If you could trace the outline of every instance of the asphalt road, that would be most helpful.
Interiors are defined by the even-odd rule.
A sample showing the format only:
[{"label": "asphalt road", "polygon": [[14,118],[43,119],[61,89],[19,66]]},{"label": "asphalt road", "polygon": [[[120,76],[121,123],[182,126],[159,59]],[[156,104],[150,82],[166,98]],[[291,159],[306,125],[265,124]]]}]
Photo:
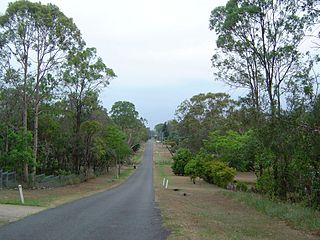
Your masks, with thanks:
[{"label": "asphalt road", "polygon": [[152,143],[149,141],[146,145],[143,162],[132,176],[123,184],[113,189],[92,196],[68,203],[56,208],[47,210],[7,225],[0,228],[0,240],[35,240],[39,239],[44,240],[96,240],[100,239],[135,240],[157,240],[166,239],[168,232],[161,225],[161,219],[159,210],[155,207],[154,196],[152,166]]}]

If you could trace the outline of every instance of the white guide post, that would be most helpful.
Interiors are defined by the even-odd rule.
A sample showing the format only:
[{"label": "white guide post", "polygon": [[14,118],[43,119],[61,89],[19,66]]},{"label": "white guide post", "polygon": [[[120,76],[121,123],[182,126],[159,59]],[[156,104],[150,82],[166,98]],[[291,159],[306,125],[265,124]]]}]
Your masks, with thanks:
[{"label": "white guide post", "polygon": [[165,187],[167,190],[168,186],[168,180],[167,178]]},{"label": "white guide post", "polygon": [[163,180],[162,185],[164,188],[165,184],[166,179],[164,177]]},{"label": "white guide post", "polygon": [[24,204],[24,198],[23,194],[22,187],[21,185],[18,185],[18,187],[20,195],[21,203]]}]

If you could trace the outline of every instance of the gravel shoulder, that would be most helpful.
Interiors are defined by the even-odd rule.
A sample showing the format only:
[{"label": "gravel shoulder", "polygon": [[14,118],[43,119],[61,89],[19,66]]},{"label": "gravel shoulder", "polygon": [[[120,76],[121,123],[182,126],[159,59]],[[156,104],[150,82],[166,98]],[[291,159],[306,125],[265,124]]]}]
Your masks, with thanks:
[{"label": "gravel shoulder", "polygon": [[46,209],[47,208],[41,207],[28,206],[10,205],[4,204],[0,204],[0,226],[5,224],[8,223],[13,222],[30,215],[37,213]]}]

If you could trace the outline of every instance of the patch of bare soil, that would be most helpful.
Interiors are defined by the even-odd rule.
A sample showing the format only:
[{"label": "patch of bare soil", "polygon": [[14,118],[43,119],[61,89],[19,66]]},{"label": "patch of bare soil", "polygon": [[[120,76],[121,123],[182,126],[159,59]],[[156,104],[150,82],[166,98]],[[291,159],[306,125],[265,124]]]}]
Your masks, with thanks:
[{"label": "patch of bare soil", "polygon": [[4,204],[0,204],[0,225],[18,220],[19,219],[25,217],[29,215],[34,214],[41,211],[45,209],[46,208],[40,207],[26,206],[8,205]]},{"label": "patch of bare soil", "polygon": [[257,178],[254,172],[237,172],[236,177],[235,175],[235,180],[243,182],[251,183],[255,183],[257,180]]}]

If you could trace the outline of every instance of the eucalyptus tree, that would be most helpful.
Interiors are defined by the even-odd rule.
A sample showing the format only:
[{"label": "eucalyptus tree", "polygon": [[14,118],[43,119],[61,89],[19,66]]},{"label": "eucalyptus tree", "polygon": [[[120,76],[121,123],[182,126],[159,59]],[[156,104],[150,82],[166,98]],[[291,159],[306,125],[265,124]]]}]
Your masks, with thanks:
[{"label": "eucalyptus tree", "polygon": [[70,51],[67,57],[67,61],[61,69],[61,74],[63,81],[63,91],[67,96],[71,111],[74,117],[74,141],[73,156],[75,163],[76,171],[78,171],[80,166],[79,146],[78,141],[79,141],[80,127],[83,121],[87,120],[84,116],[84,109],[93,102],[97,102],[97,96],[100,91],[109,84],[109,81],[116,76],[112,69],[108,68],[100,57],[98,57],[95,48],[85,48],[78,50]]},{"label": "eucalyptus tree", "polygon": [[203,145],[202,140],[207,138],[210,131],[217,129],[224,129],[225,121],[227,117],[233,110],[235,102],[231,99],[229,95],[225,93],[209,93],[211,92],[205,94],[201,93],[192,97],[188,100],[183,101],[176,110],[176,116],[178,121],[178,125],[179,137],[181,137],[181,144],[185,147],[187,147],[194,152],[198,151]]},{"label": "eucalyptus tree", "polygon": [[111,123],[106,126],[104,133],[104,139],[106,143],[106,148],[110,156],[114,159],[117,170],[116,174],[117,178],[119,178],[121,166],[121,160],[130,155],[131,151],[130,147],[127,143],[127,137],[125,133],[121,129],[118,125],[114,124]]},{"label": "eucalyptus tree", "polygon": [[272,116],[279,115],[281,108],[282,94],[286,91],[285,84],[291,81],[298,81],[302,72],[310,70],[309,63],[303,63],[305,56],[299,51],[299,47],[304,40],[308,29],[313,26],[318,17],[316,14],[312,14],[307,10],[306,6],[310,7],[318,4],[313,1],[281,0],[269,0],[265,1],[253,0],[229,0],[225,6],[217,7],[211,12],[210,21],[210,29],[215,31],[218,35],[217,46],[219,51],[225,55],[215,54],[212,59],[213,65],[218,68],[219,76],[224,76],[222,79],[231,84],[236,86],[249,87],[255,107],[259,110],[260,106],[261,94],[265,92],[268,99],[268,109]]},{"label": "eucalyptus tree", "polygon": [[119,101],[114,103],[111,109],[110,114],[111,119],[118,125],[119,125],[122,131],[126,133],[128,137],[127,142],[130,147],[134,147],[134,145],[139,144],[142,140],[146,140],[148,136],[147,130],[145,126],[146,120],[140,117],[138,111],[137,112],[133,103],[126,101]]},{"label": "eucalyptus tree", "polygon": [[[72,49],[78,48],[82,43],[80,32],[72,20],[64,15],[57,6],[50,4],[44,5],[40,3],[35,3],[23,0],[10,3],[4,15],[0,17],[1,40],[1,47],[9,53],[10,67],[15,69],[21,76],[21,84],[23,87],[22,95],[24,100],[23,113],[23,127],[26,131],[28,127],[27,120],[27,112],[28,104],[32,103],[34,116],[33,136],[34,144],[33,149],[34,153],[33,172],[35,176],[37,162],[38,140],[38,129],[39,109],[42,101],[55,87],[57,83],[55,76],[58,68],[63,63],[68,52]],[[28,94],[29,89],[33,92]]]},{"label": "eucalyptus tree", "polygon": [[81,130],[84,146],[84,162],[85,176],[89,176],[89,171],[91,167],[93,162],[94,148],[94,144],[95,136],[101,131],[102,127],[100,123],[98,121],[94,120],[86,120],[88,121],[84,121],[81,125]]},{"label": "eucalyptus tree", "polygon": [[[274,194],[286,199],[290,183],[289,173],[291,163],[294,157],[292,149],[292,143],[289,139],[294,135],[286,134],[288,128],[287,118],[284,111],[288,106],[288,102],[281,103],[292,94],[296,97],[296,89],[302,89],[303,94],[308,95],[313,84],[309,75],[313,62],[308,60],[308,52],[302,52],[300,47],[309,31],[319,19],[319,15],[315,10],[319,5],[319,1],[275,0],[260,1],[256,0],[229,0],[226,5],[213,10],[210,17],[210,29],[215,31],[218,35],[217,46],[224,56],[214,55],[213,60],[213,65],[218,67],[227,78],[223,79],[233,85],[250,86],[251,94],[257,101],[265,100],[267,112],[270,116],[266,126],[258,126],[259,136],[265,151],[271,151],[273,157],[269,157],[269,169],[273,180]],[[257,88],[251,87],[252,82],[256,83]],[[295,120],[290,119],[291,123],[296,126]]]}]

